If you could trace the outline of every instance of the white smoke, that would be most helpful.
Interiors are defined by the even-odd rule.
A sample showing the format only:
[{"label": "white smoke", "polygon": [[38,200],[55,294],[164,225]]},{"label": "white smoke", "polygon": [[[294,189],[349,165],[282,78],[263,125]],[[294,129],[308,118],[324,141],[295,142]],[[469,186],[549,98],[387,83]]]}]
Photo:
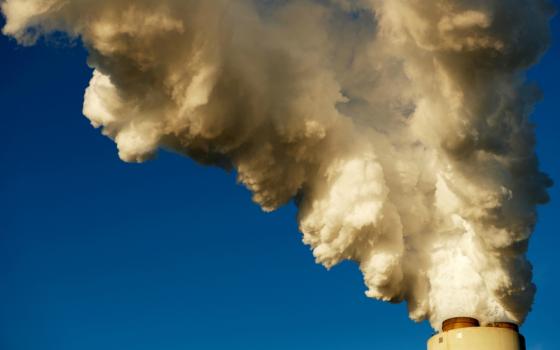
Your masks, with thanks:
[{"label": "white smoke", "polygon": [[502,321],[522,322],[530,309],[535,292],[530,264],[525,256],[536,219],[536,205],[548,201],[546,189],[552,182],[539,171],[534,151],[534,130],[529,118],[539,90],[524,82],[524,70],[537,61],[548,45],[550,6],[545,0],[67,0],[5,0],[1,6],[7,22],[2,31],[28,46],[48,33],[63,32],[82,41],[89,52],[89,65],[96,70],[85,94],[84,114],[117,144],[121,159],[132,162],[148,160],[161,148],[174,150],[204,163],[235,169],[241,182],[254,193],[253,199],[265,210],[273,210],[295,198],[304,242],[312,247],[317,261],[329,268],[346,259],[357,261],[371,297],[392,302],[408,301],[411,319],[428,319],[436,330],[444,319],[456,316],[474,316],[483,322]]}]

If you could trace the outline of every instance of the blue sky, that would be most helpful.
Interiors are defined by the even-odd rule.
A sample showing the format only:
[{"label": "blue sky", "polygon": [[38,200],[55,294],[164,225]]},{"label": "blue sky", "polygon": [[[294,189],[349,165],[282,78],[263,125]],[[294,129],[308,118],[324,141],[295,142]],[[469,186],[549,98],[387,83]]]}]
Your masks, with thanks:
[{"label": "blue sky", "polygon": [[[0,35],[0,306],[0,350],[73,350],[124,349],[145,350],[206,349],[423,349],[432,331],[428,324],[415,324],[408,319],[405,305],[391,305],[365,298],[361,274],[355,265],[347,262],[329,271],[315,264],[308,248],[302,244],[295,221],[295,207],[291,205],[266,215],[250,200],[250,193],[236,184],[234,175],[199,165],[188,159],[162,151],[156,160],[140,165],[123,163],[118,159],[113,142],[99,134],[81,114],[83,93],[91,75],[83,48],[54,42],[27,48],[19,47],[12,41]],[[539,290],[534,308],[522,330],[527,337],[529,350],[559,349],[555,318],[560,316],[558,297],[560,284],[556,217],[560,207],[558,185],[551,190],[553,202],[539,210],[541,219],[529,249]],[[538,136],[538,151],[543,169],[560,182],[559,141],[560,19],[553,21],[554,45],[539,65],[530,71],[529,78],[541,86],[545,94],[534,115]]]}]

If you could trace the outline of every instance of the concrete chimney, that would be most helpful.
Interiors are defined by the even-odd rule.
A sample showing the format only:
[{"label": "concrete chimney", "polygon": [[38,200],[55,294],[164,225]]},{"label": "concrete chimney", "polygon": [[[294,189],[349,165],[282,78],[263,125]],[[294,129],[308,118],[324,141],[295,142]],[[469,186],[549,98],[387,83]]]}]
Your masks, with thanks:
[{"label": "concrete chimney", "polygon": [[505,322],[498,322],[489,324],[481,327],[477,319],[465,317],[460,317],[447,320],[443,323],[442,331],[428,340],[428,350],[526,350],[524,337],[518,331],[518,326],[514,324]]}]

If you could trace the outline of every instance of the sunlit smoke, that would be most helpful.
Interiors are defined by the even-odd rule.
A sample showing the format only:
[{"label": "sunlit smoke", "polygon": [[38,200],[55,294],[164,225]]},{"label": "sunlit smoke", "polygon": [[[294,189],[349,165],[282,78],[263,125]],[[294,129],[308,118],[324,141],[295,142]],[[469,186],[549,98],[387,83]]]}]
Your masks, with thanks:
[{"label": "sunlit smoke", "polygon": [[436,330],[445,318],[470,315],[484,322],[499,321],[522,323],[531,307],[535,292],[530,264],[525,255],[536,220],[536,205],[547,202],[548,177],[540,172],[534,150],[534,130],[529,116],[540,95],[537,87],[525,82],[524,71],[535,63],[548,46],[551,6],[542,0],[105,0],[5,0],[1,6],[7,22],[2,31],[27,46],[45,35],[61,32],[80,40],[89,52],[88,64],[95,70],[85,95],[84,115],[116,143],[122,160],[135,163],[151,159],[160,148],[176,151],[203,163],[236,170],[238,180],[252,192],[254,201],[269,212],[295,199],[303,241],[310,246],[317,261],[329,268],[346,259],[356,261],[362,271],[368,296],[391,302],[407,301],[412,320],[428,319]]}]

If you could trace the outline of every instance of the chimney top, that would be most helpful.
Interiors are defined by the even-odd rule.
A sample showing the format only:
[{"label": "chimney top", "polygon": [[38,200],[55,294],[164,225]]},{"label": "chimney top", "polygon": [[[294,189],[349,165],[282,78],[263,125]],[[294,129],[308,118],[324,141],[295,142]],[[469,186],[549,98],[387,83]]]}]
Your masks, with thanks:
[{"label": "chimney top", "polygon": [[476,319],[468,317],[455,317],[457,318],[452,318],[445,321],[443,323],[442,329],[444,332],[456,329],[472,327],[479,327],[480,325],[479,321]]}]

